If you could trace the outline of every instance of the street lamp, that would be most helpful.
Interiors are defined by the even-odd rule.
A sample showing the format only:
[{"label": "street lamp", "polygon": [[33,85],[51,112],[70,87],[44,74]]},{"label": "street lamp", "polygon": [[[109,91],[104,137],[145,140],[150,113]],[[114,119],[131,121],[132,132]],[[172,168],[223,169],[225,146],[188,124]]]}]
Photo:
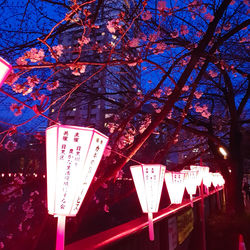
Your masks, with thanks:
[{"label": "street lamp", "polygon": [[226,159],[228,154],[227,155],[227,151],[222,147],[219,147],[219,152],[223,155],[224,159]]},{"label": "street lamp", "polygon": [[76,216],[93,178],[98,166],[108,140],[108,137],[94,129],[89,128],[65,125],[54,125],[46,129],[46,147],[47,169],[47,193],[48,213],[58,218],[56,250],[64,250],[64,236],[66,216]]},{"label": "street lamp", "polygon": [[12,68],[12,66],[2,58],[0,56],[0,89],[2,85],[10,72]]},{"label": "street lamp", "polygon": [[143,164],[139,165],[130,167],[131,172],[137,193],[142,209],[144,213],[148,213],[149,231],[149,237],[152,242],[154,240],[153,217],[152,213],[158,212],[159,205],[162,189],[164,178],[165,171],[166,167],[162,165],[152,164]]}]

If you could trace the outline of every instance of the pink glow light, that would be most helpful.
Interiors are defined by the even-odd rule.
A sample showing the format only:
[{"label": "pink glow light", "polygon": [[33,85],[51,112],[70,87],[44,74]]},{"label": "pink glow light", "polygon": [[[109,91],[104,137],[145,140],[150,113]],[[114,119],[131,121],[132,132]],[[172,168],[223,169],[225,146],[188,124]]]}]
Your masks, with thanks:
[{"label": "pink glow light", "polygon": [[10,72],[12,68],[12,66],[2,58],[0,56],[0,89],[2,85]]},{"label": "pink glow light", "polygon": [[185,183],[184,181],[185,173],[177,172],[167,172],[165,175],[165,181],[169,195],[170,199],[172,204],[181,204],[182,202],[184,192],[185,188]]},{"label": "pink glow light", "polygon": [[48,210],[49,214],[65,216],[74,216],[76,215],[87,192],[98,166],[109,137],[102,134],[95,129],[64,125],[54,125],[46,129],[46,145],[47,167],[47,184]]}]

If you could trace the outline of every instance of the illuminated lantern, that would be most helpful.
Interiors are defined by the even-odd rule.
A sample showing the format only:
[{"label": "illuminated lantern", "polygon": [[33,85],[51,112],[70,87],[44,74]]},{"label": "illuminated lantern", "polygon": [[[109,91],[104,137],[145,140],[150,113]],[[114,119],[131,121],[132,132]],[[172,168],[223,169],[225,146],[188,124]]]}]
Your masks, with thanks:
[{"label": "illuminated lantern", "polygon": [[200,186],[203,179],[207,172],[209,172],[209,167],[201,166],[191,165],[190,168],[192,170],[198,171],[197,178],[197,185]]},{"label": "illuminated lantern", "polygon": [[183,196],[185,188],[185,184],[184,180],[185,174],[180,172],[167,172],[165,175],[165,180],[166,184],[170,199],[172,204],[178,204],[182,203]]},{"label": "illuminated lantern", "polygon": [[0,56],[0,89],[2,85],[10,72],[12,68],[12,66],[2,58]]},{"label": "illuminated lantern", "polygon": [[57,242],[56,249],[59,250],[64,249],[64,232],[66,216],[75,216],[77,213],[86,194],[102,157],[103,152],[108,141],[108,137],[94,129],[74,126],[62,125],[55,125],[46,129],[46,146],[47,168],[47,189],[48,213],[58,218],[57,237]]},{"label": "illuminated lantern", "polygon": [[[198,171],[194,170],[182,170],[181,172],[185,174],[185,186],[187,191],[190,196],[190,198],[191,202],[192,202],[193,198],[193,194],[194,196],[196,193],[197,186],[198,180],[197,182]],[[193,206],[193,203],[190,205]]]},{"label": "illuminated lantern", "polygon": [[225,183],[225,181],[223,177],[220,173],[216,172],[217,173],[212,173],[212,182],[214,187],[216,188],[218,186],[223,186]]},{"label": "illuminated lantern", "polygon": [[162,189],[164,178],[165,171],[166,167],[162,165],[150,164],[141,164],[143,165],[131,166],[130,168],[133,179],[137,193],[142,209],[143,213],[148,213],[149,229],[149,237],[152,242],[154,240],[153,219],[153,213],[158,212],[159,205]]},{"label": "illuminated lantern", "polygon": [[211,173],[208,171],[205,175],[203,179],[203,183],[206,188],[207,195],[209,192],[209,188],[211,187],[212,179],[212,173]]},{"label": "illuminated lantern", "polygon": [[204,166],[200,166],[192,165],[190,167],[191,170],[195,170],[198,171],[197,178],[197,186],[201,186],[202,184],[202,180],[204,185],[204,179],[206,175],[207,175],[209,171],[209,167]]}]

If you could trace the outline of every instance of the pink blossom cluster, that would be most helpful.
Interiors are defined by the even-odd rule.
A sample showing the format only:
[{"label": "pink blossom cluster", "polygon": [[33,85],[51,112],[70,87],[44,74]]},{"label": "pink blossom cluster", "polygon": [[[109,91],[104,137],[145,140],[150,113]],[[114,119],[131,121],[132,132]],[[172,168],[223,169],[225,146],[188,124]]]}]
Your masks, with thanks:
[{"label": "pink blossom cluster", "polygon": [[200,104],[201,103],[196,103],[194,107],[196,112],[199,113],[201,113],[202,116],[208,119],[211,115],[212,114],[208,111],[208,107],[205,103],[203,106],[199,106]]},{"label": "pink blossom cluster", "polygon": [[160,98],[162,94],[163,90],[162,89],[158,89],[154,94],[154,95],[156,98]]},{"label": "pink blossom cluster", "polygon": [[17,146],[17,142],[13,141],[14,140],[10,140],[6,142],[8,143],[5,144],[5,149],[9,151],[9,152],[13,152],[16,148]]},{"label": "pink blossom cluster", "polygon": [[143,121],[142,121],[140,126],[139,129],[139,133],[142,134],[147,128],[151,123],[151,115],[147,115]]},{"label": "pink blossom cluster", "polygon": [[189,32],[187,25],[181,25],[180,30],[181,35],[183,35],[183,36],[188,34]]},{"label": "pink blossom cluster", "polygon": [[59,86],[59,81],[58,80],[53,82],[52,82],[48,84],[47,85],[47,89],[50,91],[57,89]]},{"label": "pink blossom cluster", "polygon": [[209,70],[208,74],[213,78],[217,77],[218,75],[218,73],[217,72],[213,70]]},{"label": "pink blossom cluster", "polygon": [[13,113],[14,111],[14,115],[17,116],[21,115],[22,113],[23,108],[24,110],[24,105],[23,104],[13,103],[12,103],[10,107],[10,109]]},{"label": "pink blossom cluster", "polygon": [[108,21],[107,25],[107,29],[108,29],[110,33],[115,33],[116,31],[121,29],[123,27],[118,23],[120,23],[120,19],[114,19],[109,21]]},{"label": "pink blossom cluster", "polygon": [[200,99],[203,94],[202,92],[196,91],[195,90],[194,95],[197,99]]},{"label": "pink blossom cluster", "polygon": [[17,93],[22,93],[23,96],[27,95],[32,92],[33,88],[29,87],[26,86],[24,82],[24,84],[20,84],[18,83],[12,86],[12,90]]},{"label": "pink blossom cluster", "polygon": [[140,43],[140,39],[138,38],[134,38],[128,42],[128,46],[134,48],[134,47],[138,47],[139,43]]},{"label": "pink blossom cluster", "polygon": [[81,39],[78,39],[78,42],[80,46],[82,46],[89,43],[90,42],[90,38],[88,37],[82,36]]},{"label": "pink blossom cluster", "polygon": [[36,85],[37,84],[39,83],[39,80],[36,75],[32,76],[28,76],[27,79],[27,84],[30,88],[34,88]]},{"label": "pink blossom cluster", "polygon": [[44,51],[43,49],[39,49],[39,50],[35,48],[30,49],[32,50],[26,52],[25,54],[26,58],[30,60],[30,61],[34,63],[36,62],[40,62],[44,59],[45,55]]},{"label": "pink blossom cluster", "polygon": [[142,20],[145,21],[146,21],[152,18],[152,15],[150,11],[149,10],[145,11],[142,15]]},{"label": "pink blossom cluster", "polygon": [[167,96],[171,95],[172,93],[172,88],[168,87],[167,88],[166,86],[164,91]]},{"label": "pink blossom cluster", "polygon": [[155,49],[154,50],[154,54],[160,54],[165,52],[165,51],[168,47],[165,43],[161,42],[159,43],[157,43],[157,45]]},{"label": "pink blossom cluster", "polygon": [[[64,48],[63,45],[60,44],[52,47],[53,52],[58,56],[56,57],[60,57],[63,53]],[[51,57],[54,58],[54,55],[52,54],[51,53]]]},{"label": "pink blossom cluster", "polygon": [[81,65],[79,66],[70,66],[70,68],[73,72],[71,73],[76,76],[80,76],[81,74],[85,72],[86,68],[86,65]]}]

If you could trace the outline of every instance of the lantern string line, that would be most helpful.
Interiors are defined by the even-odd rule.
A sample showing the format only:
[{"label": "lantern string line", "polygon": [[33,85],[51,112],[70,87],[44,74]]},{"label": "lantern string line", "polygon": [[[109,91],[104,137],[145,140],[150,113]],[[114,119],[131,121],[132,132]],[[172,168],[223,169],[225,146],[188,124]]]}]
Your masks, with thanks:
[{"label": "lantern string line", "polygon": [[142,165],[144,164],[138,161],[128,157],[118,152],[111,149],[110,149],[112,152],[118,154],[118,155],[130,160],[131,161],[132,161],[140,165]]}]

